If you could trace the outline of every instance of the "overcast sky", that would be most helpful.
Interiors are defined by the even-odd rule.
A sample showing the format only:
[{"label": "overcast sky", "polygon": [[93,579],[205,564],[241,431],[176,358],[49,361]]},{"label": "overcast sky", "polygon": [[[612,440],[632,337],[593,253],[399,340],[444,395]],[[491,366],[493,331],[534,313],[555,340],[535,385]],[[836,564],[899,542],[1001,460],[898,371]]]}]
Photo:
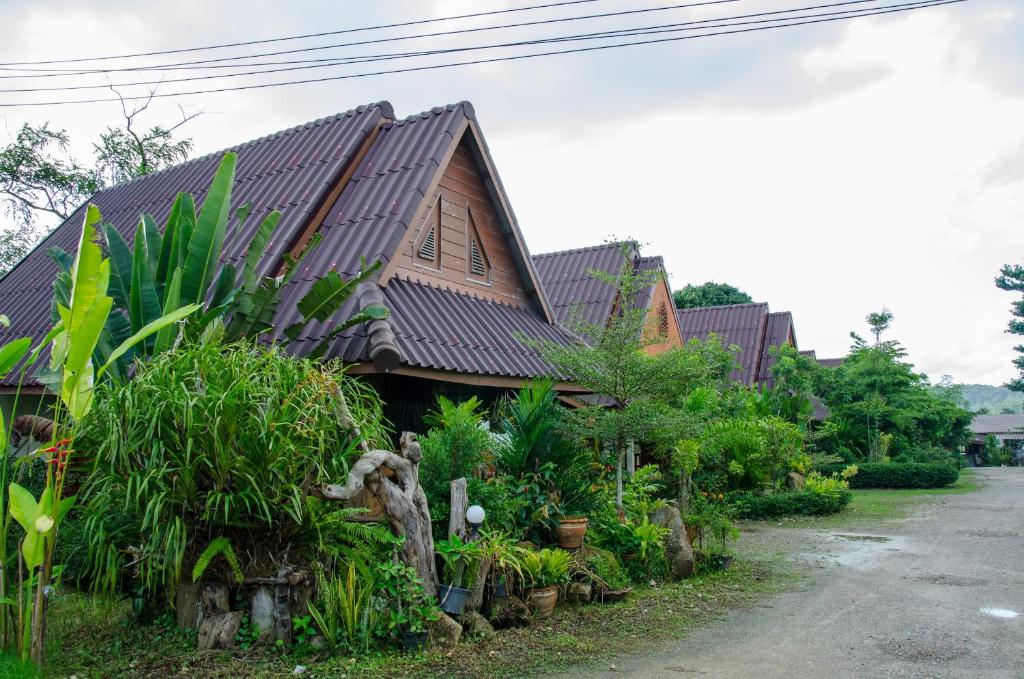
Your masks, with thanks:
[{"label": "overcast sky", "polygon": [[[865,334],[864,315],[885,305],[896,315],[890,336],[904,342],[914,363],[934,380],[947,373],[960,382],[1002,383],[1011,377],[1014,339],[1004,333],[1011,296],[992,285],[1001,263],[1024,260],[1024,8],[1018,0],[972,0],[959,4],[842,22],[572,55],[269,89],[178,98],[188,109],[206,111],[185,128],[201,154],[372,101],[387,99],[401,116],[465,98],[473,103],[532,253],[596,244],[612,236],[638,238],[646,253],[664,256],[673,288],[710,279],[732,283],[779,311],[793,311],[799,346],[823,357],[846,353],[851,329]],[[257,2],[237,3],[184,0],[166,2],[5,0],[0,4],[1,62],[151,51],[325,31],[537,3],[506,1]],[[823,3],[795,0],[740,0],[730,4],[462,36],[351,48],[350,54],[408,51],[720,17]],[[49,121],[73,135],[75,152],[85,161],[97,132],[120,119],[119,104],[0,109],[3,143],[23,123]],[[389,31],[393,35],[674,4],[669,0],[599,0],[576,6]],[[235,54],[294,48],[385,35],[366,33],[248,48]],[[262,77],[262,81],[315,77],[381,67],[372,64]],[[0,102],[27,101],[32,97],[86,98],[102,89],[39,95],[0,94]],[[145,122],[167,124],[178,114],[170,100],[153,105]],[[226,81],[163,84],[161,92],[201,89]],[[117,74],[79,83],[137,82],[142,76]]]}]

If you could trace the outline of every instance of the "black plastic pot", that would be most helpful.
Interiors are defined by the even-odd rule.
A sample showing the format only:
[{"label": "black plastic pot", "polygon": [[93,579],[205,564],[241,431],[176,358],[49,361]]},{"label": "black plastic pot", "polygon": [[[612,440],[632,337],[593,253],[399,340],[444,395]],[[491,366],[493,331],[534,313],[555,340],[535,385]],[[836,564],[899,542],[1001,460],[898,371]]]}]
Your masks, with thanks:
[{"label": "black plastic pot", "polygon": [[493,598],[498,599],[503,599],[508,598],[509,595],[507,583],[505,579],[501,579],[494,585],[492,593]]},{"label": "black plastic pot", "polygon": [[470,594],[470,590],[448,585],[441,585],[438,592],[439,604],[444,612],[454,615],[458,615],[463,613],[466,602]]},{"label": "black plastic pot", "polygon": [[402,635],[405,650],[414,653],[422,651],[425,647],[429,637],[429,632],[425,631],[417,632],[405,631]]}]

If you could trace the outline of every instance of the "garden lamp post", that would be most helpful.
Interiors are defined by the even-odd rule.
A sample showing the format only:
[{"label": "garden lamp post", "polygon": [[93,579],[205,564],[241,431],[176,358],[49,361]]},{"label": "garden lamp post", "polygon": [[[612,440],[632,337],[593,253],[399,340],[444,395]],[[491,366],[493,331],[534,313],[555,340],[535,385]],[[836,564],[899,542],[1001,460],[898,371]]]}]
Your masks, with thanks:
[{"label": "garden lamp post", "polygon": [[466,512],[466,520],[470,527],[470,539],[474,540],[479,537],[479,531],[480,527],[484,521],[486,516],[485,510],[480,505],[471,505]]}]

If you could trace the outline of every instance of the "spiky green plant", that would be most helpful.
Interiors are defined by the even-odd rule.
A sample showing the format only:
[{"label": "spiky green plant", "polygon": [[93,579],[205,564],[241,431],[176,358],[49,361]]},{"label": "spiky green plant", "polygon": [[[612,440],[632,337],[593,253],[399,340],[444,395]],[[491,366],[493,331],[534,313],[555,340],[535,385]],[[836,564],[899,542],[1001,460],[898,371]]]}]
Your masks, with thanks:
[{"label": "spiky green plant", "polygon": [[196,560],[192,573],[192,582],[198,582],[217,556],[222,554],[229,566],[236,581],[240,583],[244,580],[243,572],[233,548],[229,539],[223,536],[218,536],[211,541]]},{"label": "spiky green plant", "polygon": [[[373,447],[385,447],[389,438],[379,399],[369,386],[344,376],[339,365],[288,357],[279,350],[242,342],[234,345],[186,344],[153,359],[126,386],[101,385],[92,413],[79,427],[80,448],[94,463],[80,495],[85,500],[92,586],[107,591],[119,588],[126,563],[132,562],[138,588],[146,595],[172,597],[186,567],[192,566],[212,535],[228,538],[246,571],[271,568],[266,560],[291,548],[297,557],[311,559],[331,537],[319,541],[313,518],[338,531],[338,522],[325,520],[323,507],[311,509],[309,498],[324,484],[346,478],[349,463],[359,454],[358,442],[336,417],[337,392],[343,393],[365,440]],[[375,530],[350,527],[347,534],[353,543],[382,538]]]}]

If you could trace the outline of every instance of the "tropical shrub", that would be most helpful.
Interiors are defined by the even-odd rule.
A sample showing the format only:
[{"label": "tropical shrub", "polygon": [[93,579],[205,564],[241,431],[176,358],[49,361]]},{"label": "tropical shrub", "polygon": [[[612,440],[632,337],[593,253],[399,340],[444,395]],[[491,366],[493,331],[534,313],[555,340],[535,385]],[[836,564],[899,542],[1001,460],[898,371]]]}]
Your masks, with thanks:
[{"label": "tropical shrub", "polygon": [[732,494],[729,500],[735,511],[737,518],[750,519],[764,519],[785,516],[805,516],[834,514],[843,510],[852,499],[852,495],[847,489],[831,495],[805,491],[786,491],[763,494],[751,492],[743,492]]},{"label": "tropical shrub", "polygon": [[[224,346],[212,344],[188,344],[154,358],[125,386],[100,385],[93,410],[78,428],[79,449],[88,461],[88,477],[81,490],[89,539],[90,580],[98,590],[118,590],[129,559],[138,580],[133,584],[145,597],[172,596],[183,576],[213,540],[226,538],[246,573],[262,574],[275,566],[262,560],[286,557],[305,562],[326,548],[329,555],[344,556],[346,548],[368,555],[374,544],[385,546],[390,535],[385,528],[343,521],[349,510],[323,504],[310,495],[323,484],[344,481],[350,461],[359,456],[358,442],[339,420],[336,408],[343,396],[364,439],[373,447],[385,447],[389,436],[378,397],[368,386],[344,376],[339,366],[285,356],[278,350],[245,343]],[[214,561],[206,572],[226,574],[224,561]]]},{"label": "tropical shrub", "polygon": [[[936,488],[946,486],[956,482],[959,477],[959,470],[954,464],[942,462],[936,463],[865,463],[857,464],[858,473],[848,480],[851,488]],[[819,470],[824,474],[834,473],[842,470],[834,466],[827,466]]]},{"label": "tropical shrub", "polygon": [[634,582],[643,582],[662,577],[667,573],[667,559],[665,555],[664,539],[668,531],[650,522],[649,515],[653,510],[665,505],[665,500],[657,497],[664,490],[659,469],[652,464],[636,470],[632,478],[628,479],[622,488],[623,515],[620,519],[615,500],[615,488],[608,482],[602,488],[604,503],[591,514],[588,538],[593,544],[607,550],[616,556],[626,569]]},{"label": "tropical shrub", "polygon": [[453,535],[446,540],[439,540],[435,542],[435,548],[444,565],[442,576],[442,582],[456,588],[471,589],[476,583],[484,553],[484,546],[476,541],[464,541],[457,535]]},{"label": "tropical shrub", "polygon": [[569,569],[570,580],[588,582],[599,592],[620,591],[629,587],[631,581],[626,571],[622,566],[615,554],[607,550],[587,545],[585,545],[571,553]]},{"label": "tropical shrub", "polygon": [[428,500],[436,538],[447,535],[450,510],[450,482],[459,478],[473,479],[477,477],[480,465],[491,456],[494,445],[492,436],[485,427],[485,414],[480,400],[474,397],[457,404],[440,395],[436,408],[423,419],[430,428],[426,436],[419,438],[423,456],[420,466],[420,481]]},{"label": "tropical shrub", "polygon": [[555,548],[547,548],[537,551],[527,551],[523,557],[523,570],[531,587],[536,588],[542,588],[560,584],[568,577],[570,558],[569,552]]},{"label": "tropical shrub", "polygon": [[777,416],[726,417],[709,423],[705,428],[701,438],[701,470],[697,477],[700,486],[716,490],[733,489],[749,490],[765,487],[782,478],[789,469],[794,458],[801,461],[803,453],[803,437],[797,425]]}]

